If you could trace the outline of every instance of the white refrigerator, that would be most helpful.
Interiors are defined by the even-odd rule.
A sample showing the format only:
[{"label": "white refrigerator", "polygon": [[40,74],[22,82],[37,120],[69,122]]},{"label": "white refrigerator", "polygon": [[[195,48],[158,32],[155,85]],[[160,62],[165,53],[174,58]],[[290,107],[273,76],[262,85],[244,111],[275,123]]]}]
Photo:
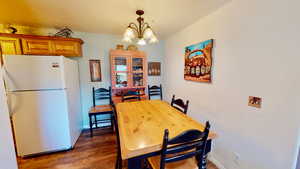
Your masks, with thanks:
[{"label": "white refrigerator", "polygon": [[7,169],[18,169],[15,153],[15,151],[13,139],[9,115],[7,103],[7,98],[5,92],[2,72],[0,70],[0,141],[0,162],[1,166],[0,168]]},{"label": "white refrigerator", "polygon": [[66,58],[62,56],[41,56],[19,55],[4,55],[4,77],[8,96],[9,110],[13,120],[13,128],[15,136],[16,147],[18,156],[24,157],[32,155],[69,149],[73,147],[82,130],[82,120],[80,96],[79,78],[78,65],[77,61]]}]

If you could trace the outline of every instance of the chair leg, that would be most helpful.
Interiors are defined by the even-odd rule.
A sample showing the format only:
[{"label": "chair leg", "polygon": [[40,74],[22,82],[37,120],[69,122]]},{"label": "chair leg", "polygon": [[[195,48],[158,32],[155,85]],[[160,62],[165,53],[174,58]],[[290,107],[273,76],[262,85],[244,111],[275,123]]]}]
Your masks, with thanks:
[{"label": "chair leg", "polygon": [[92,120],[92,115],[89,115],[90,131],[90,136],[93,137],[93,127],[92,129],[93,125]]},{"label": "chair leg", "polygon": [[110,116],[111,120],[110,119],[111,123],[111,127],[113,132],[115,131],[115,127],[113,117],[112,113]]},{"label": "chair leg", "polygon": [[122,160],[121,155],[118,151],[117,155],[115,167],[115,169],[122,169]]},{"label": "chair leg", "polygon": [[122,163],[122,159],[120,154],[119,156],[119,163],[118,168],[121,169],[123,168]]},{"label": "chair leg", "polygon": [[198,168],[201,169],[207,169],[207,155],[204,155],[202,158],[198,159]]},{"label": "chair leg", "polygon": [[119,169],[119,163],[118,154],[117,156],[115,165],[115,169]]},{"label": "chair leg", "polygon": [[97,128],[98,128],[97,117],[98,116],[94,115],[94,119],[96,127]]}]

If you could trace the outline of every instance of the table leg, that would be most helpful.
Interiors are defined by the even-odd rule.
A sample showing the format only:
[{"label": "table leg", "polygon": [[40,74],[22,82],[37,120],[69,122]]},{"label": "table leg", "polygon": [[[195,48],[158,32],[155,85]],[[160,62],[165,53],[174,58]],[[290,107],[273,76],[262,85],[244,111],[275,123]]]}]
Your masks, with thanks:
[{"label": "table leg", "polygon": [[128,169],[142,169],[142,164],[143,160],[140,158],[131,158],[129,159],[128,160]]}]

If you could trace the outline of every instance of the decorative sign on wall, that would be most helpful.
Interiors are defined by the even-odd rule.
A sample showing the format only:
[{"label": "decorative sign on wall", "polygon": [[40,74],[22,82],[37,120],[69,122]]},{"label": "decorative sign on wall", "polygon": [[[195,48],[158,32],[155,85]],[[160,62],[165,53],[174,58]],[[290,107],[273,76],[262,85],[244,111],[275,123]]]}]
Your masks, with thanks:
[{"label": "decorative sign on wall", "polygon": [[259,97],[249,96],[248,102],[248,106],[256,107],[257,108],[261,108],[262,98]]},{"label": "decorative sign on wall", "polygon": [[89,60],[90,71],[91,81],[94,82],[100,82],[102,78],[101,77],[101,65],[100,60]]},{"label": "decorative sign on wall", "polygon": [[185,49],[185,60],[184,79],[188,80],[200,82],[211,82],[211,77],[212,61],[212,57],[213,39],[212,39],[192,45],[188,46]]},{"label": "decorative sign on wall", "polygon": [[160,76],[161,74],[161,63],[159,62],[148,62],[148,75],[151,76]]}]

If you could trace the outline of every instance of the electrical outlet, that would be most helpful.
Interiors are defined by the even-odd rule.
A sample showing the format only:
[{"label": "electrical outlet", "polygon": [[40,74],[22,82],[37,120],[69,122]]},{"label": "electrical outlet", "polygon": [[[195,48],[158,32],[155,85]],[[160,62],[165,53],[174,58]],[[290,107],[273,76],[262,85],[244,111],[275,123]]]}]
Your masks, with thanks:
[{"label": "electrical outlet", "polygon": [[233,160],[235,164],[239,165],[240,163],[240,155],[236,152],[233,153],[234,159]]}]

